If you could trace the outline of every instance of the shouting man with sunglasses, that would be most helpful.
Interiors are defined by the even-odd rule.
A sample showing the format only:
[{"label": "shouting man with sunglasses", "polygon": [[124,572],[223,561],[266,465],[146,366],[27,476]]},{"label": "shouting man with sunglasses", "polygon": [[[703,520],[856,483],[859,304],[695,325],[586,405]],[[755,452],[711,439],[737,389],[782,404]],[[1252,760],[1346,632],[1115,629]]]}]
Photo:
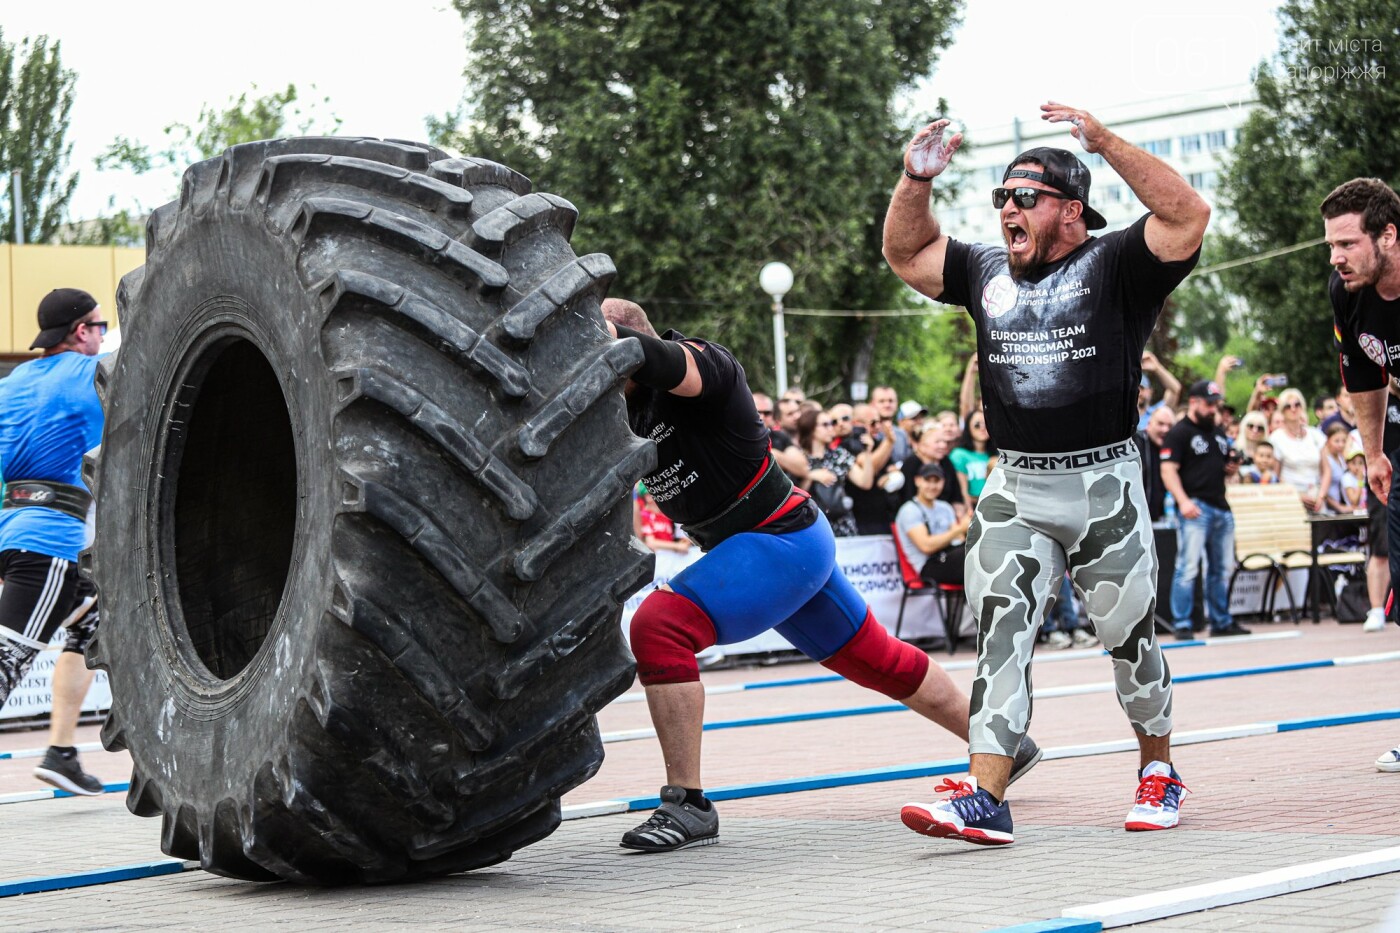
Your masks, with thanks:
[{"label": "shouting man with sunglasses", "polygon": [[74,730],[93,675],[84,664],[84,652],[97,627],[96,591],[77,566],[79,551],[86,545],[91,497],[81,478],[82,455],[101,442],[104,415],[93,384],[102,338],[108,327],[95,300],[85,290],[57,288],[43,298],[38,309],[39,334],[29,348],[43,350],[43,357],[22,364],[0,383],[0,468],[6,488],[0,513],[0,690],[1,706],[60,628],[67,629],[65,647],[53,667],[49,749],[34,776],[65,790],[80,795],[102,794],[102,783],[82,769],[73,742]]},{"label": "shouting man with sunglasses", "polygon": [[1153,628],[1157,561],[1134,435],[1143,350],[1165,299],[1195,265],[1211,210],[1179,174],[1157,158],[1125,141],[1086,112],[1051,101],[1041,107],[1043,120],[1070,124],[1070,134],[1114,169],[1150,211],[1129,228],[1095,238],[1088,235],[1107,223],[1089,204],[1090,172],[1078,158],[1062,148],[1037,147],[1013,158],[991,200],[1000,213],[1003,246],[973,245],[950,239],[930,210],[930,189],[962,142],[961,133],[945,134],[950,121],[938,120],[918,132],[905,152],[903,172],[884,223],[884,255],[903,281],[929,297],[968,309],[977,332],[980,383],[989,432],[1001,455],[984,488],[968,538],[966,588],[980,627],[978,669],[971,710],[969,781],[943,784],[952,795],[936,804],[911,804],[902,812],[905,825],[925,834],[984,843],[1012,842],[1011,815],[1004,796],[1009,765],[1030,720],[1028,673],[1036,632],[1067,568],[1114,666],[1118,696],[1139,741],[1141,766],[1135,802],[1124,824],[1129,831],[1175,827],[1184,788],[1170,762],[1171,680]]}]

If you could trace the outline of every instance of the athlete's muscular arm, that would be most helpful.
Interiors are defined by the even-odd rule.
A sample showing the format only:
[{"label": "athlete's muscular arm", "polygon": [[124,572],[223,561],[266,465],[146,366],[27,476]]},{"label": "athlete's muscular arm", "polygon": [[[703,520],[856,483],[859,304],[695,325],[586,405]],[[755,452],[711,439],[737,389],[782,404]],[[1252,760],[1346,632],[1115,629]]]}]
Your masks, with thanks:
[{"label": "athlete's muscular arm", "polygon": [[1069,122],[1073,124],[1070,131],[1087,152],[1100,154],[1128,185],[1152,215],[1145,228],[1146,246],[1161,261],[1173,261],[1189,259],[1200,246],[1211,214],[1211,208],[1191,187],[1182,176],[1160,159],[1129,143],[1108,129],[1088,112],[1052,101],[1041,106],[1042,118],[1050,122]]},{"label": "athlete's muscular arm", "polygon": [[1179,512],[1183,518],[1192,519],[1199,517],[1201,513],[1199,506],[1186,494],[1180,479],[1180,466],[1173,462],[1161,462],[1160,467],[1160,472],[1164,487],[1174,497]]},{"label": "athlete's muscular arm", "polygon": [[[883,253],[892,270],[911,287],[931,298],[937,298],[943,291],[943,269],[948,240],[930,208],[931,182],[914,180],[903,174],[897,184],[884,222]],[[905,171],[915,175],[931,178],[943,173],[962,141],[962,133],[957,133],[945,142],[943,134],[950,121],[938,120],[920,130],[906,149],[904,156]]]},{"label": "athlete's muscular arm", "polygon": [[1384,387],[1376,390],[1366,391],[1353,391],[1351,395],[1357,419],[1357,425],[1367,466],[1368,485],[1384,501],[1388,501],[1392,470],[1390,461],[1383,450],[1383,433],[1386,414],[1388,388]]},{"label": "athlete's muscular arm", "polygon": [[643,366],[630,377],[637,382],[681,397],[695,397],[701,395],[702,379],[693,355],[698,350],[682,342],[667,341],[606,320],[608,331],[615,338],[635,338],[641,344],[644,354]]}]

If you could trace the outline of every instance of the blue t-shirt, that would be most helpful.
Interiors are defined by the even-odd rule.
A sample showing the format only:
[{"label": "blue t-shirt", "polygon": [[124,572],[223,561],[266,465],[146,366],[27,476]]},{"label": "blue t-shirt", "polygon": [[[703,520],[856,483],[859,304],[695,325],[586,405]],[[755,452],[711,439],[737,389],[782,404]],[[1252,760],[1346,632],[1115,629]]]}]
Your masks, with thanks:
[{"label": "blue t-shirt", "polygon": [[[83,487],[81,473],[83,455],[102,441],[103,413],[94,385],[94,375],[100,356],[88,356],[75,352],[65,352],[21,364],[0,382],[0,475],[5,481],[46,480]],[[18,549],[74,561],[87,540],[86,522],[43,506],[0,510],[0,551]]]}]

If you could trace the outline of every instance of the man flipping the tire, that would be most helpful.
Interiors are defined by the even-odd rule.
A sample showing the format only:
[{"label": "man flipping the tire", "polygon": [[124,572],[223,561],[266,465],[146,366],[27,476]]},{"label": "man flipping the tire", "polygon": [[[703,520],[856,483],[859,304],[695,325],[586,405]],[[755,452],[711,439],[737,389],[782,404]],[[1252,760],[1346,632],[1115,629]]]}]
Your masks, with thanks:
[{"label": "man flipping the tire", "polygon": [[[969,704],[942,668],[917,649],[887,634],[835,562],[835,539],[824,516],[775,464],[741,364],[723,347],[670,332],[659,338],[642,308],[628,301],[607,299],[602,308],[614,336],[639,340],[646,360],[625,387],[632,431],[657,443],[658,466],[644,481],[664,515],[679,523],[707,554],[645,598],[631,624],[631,644],[665,761],[666,779],[655,814],[622,837],[622,847],[651,853],[717,842],[719,814],[704,794],[700,770],[704,696],[695,655],[711,645],[736,643],[773,628],[809,657],[849,679],[899,701],[956,734],[964,736]],[[1028,738],[1017,750],[1010,780],[1030,769],[1041,753]]]},{"label": "man flipping the tire", "polygon": [[78,552],[86,545],[90,496],[81,479],[82,455],[101,441],[103,414],[93,383],[105,323],[95,300],[85,291],[65,288],[51,291],[38,306],[39,333],[30,348],[44,350],[42,358],[22,364],[0,383],[0,467],[6,488],[0,514],[0,690],[1,706],[60,627],[67,629],[66,646],[54,666],[49,749],[34,776],[80,796],[102,794],[102,782],[82,770],[73,741],[74,729],[93,674],[85,668],[83,653],[97,626],[96,591],[77,566]]},{"label": "man flipping the tire", "polygon": [[1042,106],[1044,120],[1072,123],[1070,134],[1112,166],[1151,212],[1129,228],[1094,239],[1087,233],[1107,224],[1088,204],[1090,172],[1070,151],[1036,147],[1012,159],[993,194],[1006,246],[967,245],[946,236],[930,209],[931,181],[945,169],[963,137],[944,138],[947,119],[929,124],[910,143],[884,226],[884,253],[893,270],[910,286],[934,299],[967,308],[976,326],[981,387],[989,431],[1002,455],[978,503],[967,546],[966,589],[980,628],[978,666],[971,707],[969,780],[939,786],[952,794],[936,804],[911,804],[902,811],[906,826],[928,835],[998,843],[1013,841],[1011,814],[1004,797],[1011,758],[1030,721],[1029,669],[1036,631],[1067,567],[1097,633],[1112,657],[1118,695],[1140,745],[1139,783],[1126,829],[1167,829],[1177,825],[1183,786],[1170,761],[1171,681],[1153,630],[1157,560],[1134,435],[1142,353],[1165,298],[1195,265],[1211,209],[1173,169],[1112,133],[1089,113],[1053,102]]}]

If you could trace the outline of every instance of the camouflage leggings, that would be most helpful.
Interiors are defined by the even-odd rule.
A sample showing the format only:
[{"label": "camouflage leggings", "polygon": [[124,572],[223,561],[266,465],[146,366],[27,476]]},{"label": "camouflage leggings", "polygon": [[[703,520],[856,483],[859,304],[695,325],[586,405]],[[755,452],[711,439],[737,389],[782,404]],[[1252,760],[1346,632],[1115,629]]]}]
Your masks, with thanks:
[{"label": "camouflage leggings", "polygon": [[970,752],[1012,756],[1032,716],[1029,670],[1037,629],[1057,594],[1059,583],[1067,567],[1100,639],[1111,654],[1119,700],[1136,732],[1157,737],[1171,732],[1171,678],[1153,629],[1157,560],[1135,447],[1111,463],[1075,470],[1028,471],[1002,465],[1027,458],[1005,452],[988,479],[968,533],[966,591],[979,625],[978,668],[971,699]]}]

